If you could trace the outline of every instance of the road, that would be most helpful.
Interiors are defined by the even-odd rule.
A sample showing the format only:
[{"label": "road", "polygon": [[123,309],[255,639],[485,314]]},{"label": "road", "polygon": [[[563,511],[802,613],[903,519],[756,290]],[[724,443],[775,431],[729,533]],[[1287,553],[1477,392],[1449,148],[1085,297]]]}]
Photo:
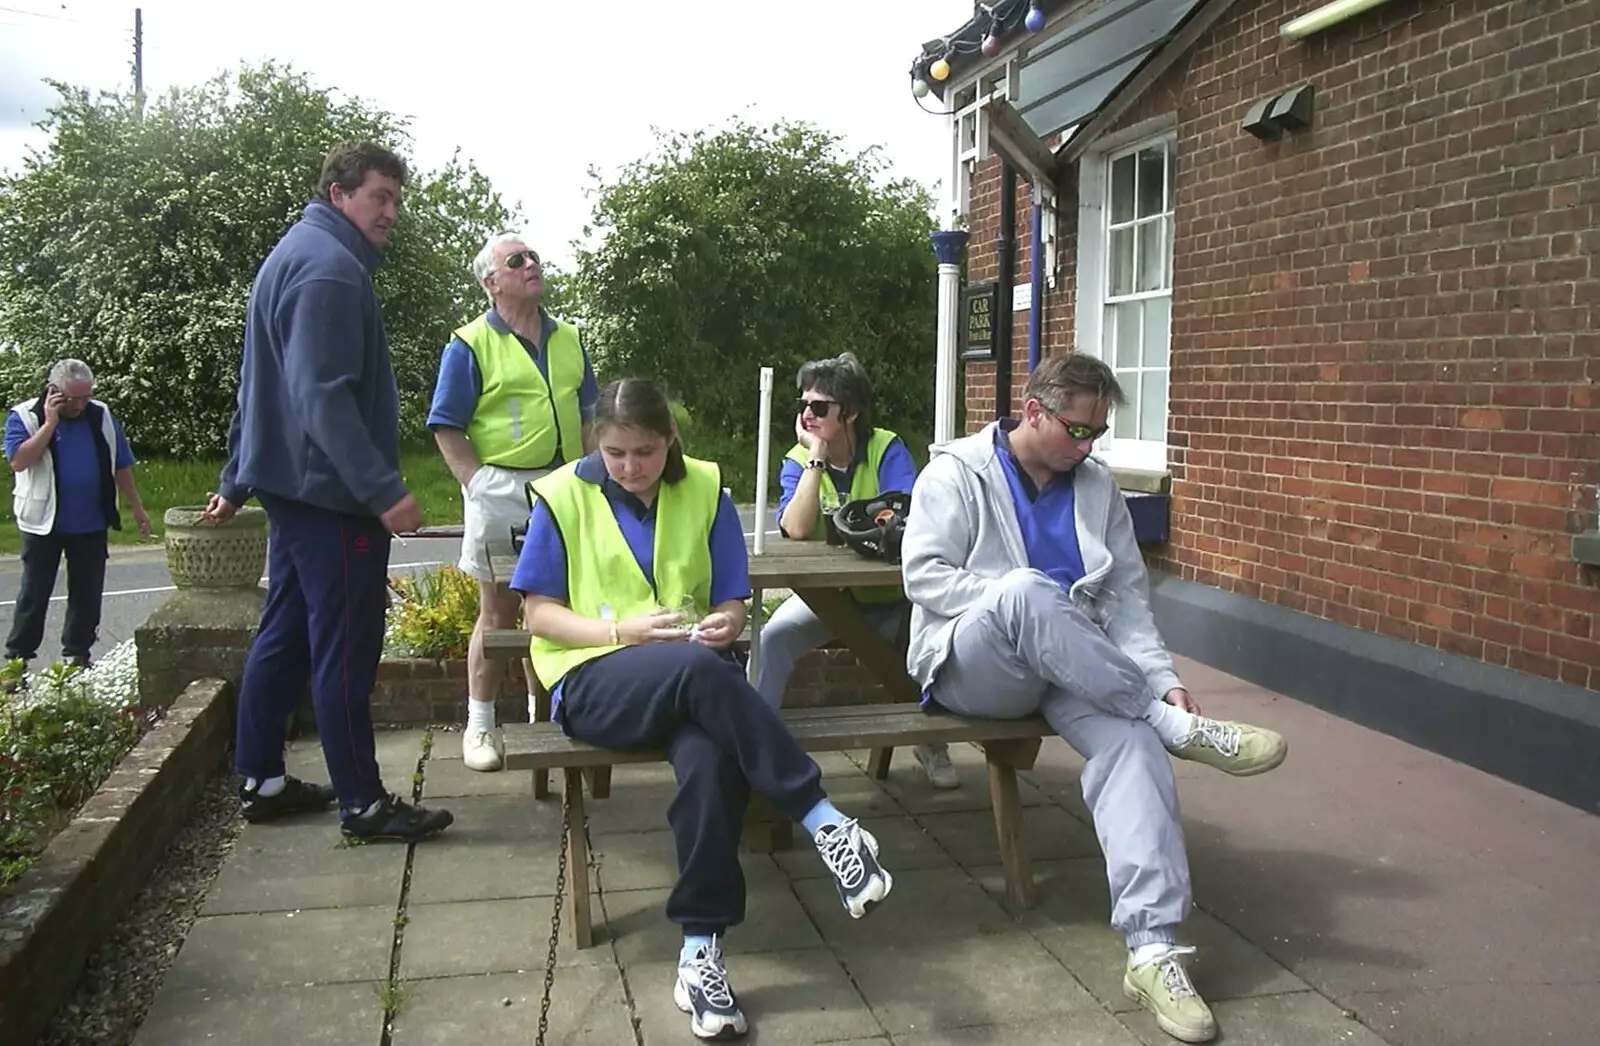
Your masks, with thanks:
[{"label": "road", "polygon": [[[166,565],[164,553],[160,548],[124,550],[113,550],[108,566],[99,639],[93,653],[102,654],[129,637],[174,589]],[[393,544],[390,562],[392,572],[403,572],[425,566],[456,562],[461,541],[457,538],[412,538]],[[66,582],[64,568],[58,579],[47,620],[45,637],[32,668],[40,669],[60,656],[60,635],[65,613]],[[20,562],[16,556],[0,557],[0,629],[9,634],[20,580]],[[741,507],[739,512],[746,534],[750,533],[751,507]],[[776,537],[776,530],[769,530],[769,540]]]}]

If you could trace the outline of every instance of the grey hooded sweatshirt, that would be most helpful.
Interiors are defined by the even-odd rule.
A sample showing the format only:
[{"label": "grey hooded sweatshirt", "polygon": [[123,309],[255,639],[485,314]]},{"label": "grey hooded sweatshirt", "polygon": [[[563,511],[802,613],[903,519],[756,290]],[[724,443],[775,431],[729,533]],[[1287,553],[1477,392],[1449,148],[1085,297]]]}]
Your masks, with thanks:
[{"label": "grey hooded sweatshirt", "polygon": [[[931,447],[929,464],[918,477],[902,547],[903,586],[913,605],[907,663],[909,672],[926,690],[949,653],[956,619],[980,600],[991,584],[1011,571],[1030,568],[1007,479],[994,443],[996,422],[976,434]],[[1110,468],[1090,457],[1075,469],[1075,524],[1086,574],[1069,589],[1071,598],[1143,672],[1157,698],[1182,684],[1163,645],[1150,608],[1148,577],[1125,503]]]}]

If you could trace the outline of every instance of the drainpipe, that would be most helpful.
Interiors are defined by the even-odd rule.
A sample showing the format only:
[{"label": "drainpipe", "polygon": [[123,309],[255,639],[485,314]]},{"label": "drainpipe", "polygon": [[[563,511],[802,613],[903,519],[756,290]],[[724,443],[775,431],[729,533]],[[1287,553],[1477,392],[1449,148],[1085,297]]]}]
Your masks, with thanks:
[{"label": "drainpipe", "polygon": [[998,275],[997,280],[998,303],[995,390],[995,416],[997,420],[1009,417],[1011,408],[1012,344],[1013,320],[1012,303],[1015,263],[1015,196],[1017,172],[1007,161],[1003,166],[1000,190],[1000,212],[997,242]]},{"label": "drainpipe", "polygon": [[1043,189],[1036,181],[1032,187],[1031,199],[1030,282],[1031,299],[1028,327],[1028,371],[1031,375],[1040,361],[1043,305],[1042,301],[1044,272],[1043,229]]}]

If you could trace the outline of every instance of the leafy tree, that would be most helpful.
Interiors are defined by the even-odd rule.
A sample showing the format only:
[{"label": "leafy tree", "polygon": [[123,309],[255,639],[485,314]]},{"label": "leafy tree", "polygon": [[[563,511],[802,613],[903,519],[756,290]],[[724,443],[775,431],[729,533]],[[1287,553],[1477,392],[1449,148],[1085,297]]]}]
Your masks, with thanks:
[{"label": "leafy tree", "polygon": [[[244,315],[251,280],[265,256],[311,198],[323,156],[339,139],[370,138],[407,153],[405,122],[358,99],[341,97],[269,62],[149,101],[141,116],[130,94],[98,95],[57,83],[60,101],[46,122],[52,140],[14,175],[0,175],[0,346],[0,383],[14,400],[38,392],[48,363],[66,354],[83,358],[95,369],[99,393],[115,405],[136,448],[177,458],[221,453],[237,384]],[[482,296],[467,267],[488,234],[508,225],[512,217],[481,171],[455,157],[439,171],[413,173],[405,206],[376,279],[400,387],[406,436],[420,438],[439,353],[453,327],[481,309]]]},{"label": "leafy tree", "polygon": [[929,245],[931,201],[926,190],[912,181],[884,179],[886,163],[875,149],[849,156],[838,138],[808,124],[785,122],[762,128],[737,119],[720,130],[658,135],[656,153],[630,164],[610,183],[596,175],[594,226],[599,245],[578,251],[574,293],[598,367],[608,376],[648,375],[664,383],[688,406],[700,444],[732,443],[742,455],[755,443],[759,366],[775,367],[773,450],[782,452],[792,443],[794,374],[805,360],[854,351],[872,375],[881,422],[915,435],[931,430],[937,265]]}]

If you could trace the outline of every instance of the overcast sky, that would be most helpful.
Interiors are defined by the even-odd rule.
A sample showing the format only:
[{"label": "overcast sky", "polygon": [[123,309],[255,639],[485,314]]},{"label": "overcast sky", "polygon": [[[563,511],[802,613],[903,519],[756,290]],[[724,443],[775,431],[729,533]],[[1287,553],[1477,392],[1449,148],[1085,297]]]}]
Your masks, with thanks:
[{"label": "overcast sky", "polygon": [[[308,73],[321,86],[332,86],[410,118],[419,163],[436,167],[458,146],[484,169],[508,201],[520,201],[533,244],[551,258],[566,260],[590,212],[585,171],[592,164],[611,172],[651,148],[651,127],[691,131],[741,113],[757,120],[804,119],[843,136],[854,147],[881,145],[898,173],[920,179],[942,197],[949,147],[943,118],[923,113],[909,96],[907,71],[922,42],[953,30],[972,14],[972,0],[908,0],[898,3],[815,0],[802,4],[751,4],[697,0],[609,0],[603,3],[441,3],[346,5],[289,0],[247,5],[195,0],[144,0],[146,91],[197,83],[224,68],[271,57]],[[32,127],[55,97],[44,77],[98,89],[130,83],[134,5],[103,1],[0,0],[0,167],[13,169],[44,137]]]}]

